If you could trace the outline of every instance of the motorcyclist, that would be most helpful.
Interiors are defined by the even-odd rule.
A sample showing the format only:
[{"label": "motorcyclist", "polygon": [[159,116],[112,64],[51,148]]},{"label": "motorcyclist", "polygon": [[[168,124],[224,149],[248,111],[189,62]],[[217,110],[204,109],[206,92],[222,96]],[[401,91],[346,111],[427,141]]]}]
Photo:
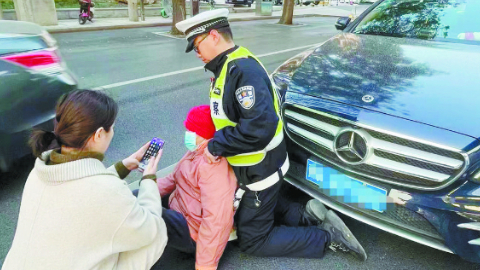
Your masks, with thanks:
[{"label": "motorcyclist", "polygon": [[90,11],[89,7],[93,7],[95,6],[92,0],[79,0],[80,8],[80,14],[85,13],[83,12],[89,13]]}]

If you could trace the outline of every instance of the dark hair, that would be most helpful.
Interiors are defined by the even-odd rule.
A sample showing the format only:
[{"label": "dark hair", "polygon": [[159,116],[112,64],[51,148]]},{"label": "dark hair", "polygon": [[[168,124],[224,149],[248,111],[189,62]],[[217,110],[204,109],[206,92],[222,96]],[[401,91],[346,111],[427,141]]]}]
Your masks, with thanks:
[{"label": "dark hair", "polygon": [[220,33],[225,40],[231,42],[229,41],[233,41],[233,34],[231,29],[228,25],[227,27],[223,27],[218,29],[214,29],[219,33]]},{"label": "dark hair", "polygon": [[55,148],[55,140],[59,146],[64,146],[81,149],[84,148],[89,138],[95,133],[98,128],[103,127],[108,133],[114,122],[118,112],[118,106],[112,98],[101,92],[89,90],[77,90],[63,96],[57,101],[56,114],[54,121],[54,132],[39,130],[34,130],[28,143],[32,149],[34,156],[39,157],[44,151]]}]

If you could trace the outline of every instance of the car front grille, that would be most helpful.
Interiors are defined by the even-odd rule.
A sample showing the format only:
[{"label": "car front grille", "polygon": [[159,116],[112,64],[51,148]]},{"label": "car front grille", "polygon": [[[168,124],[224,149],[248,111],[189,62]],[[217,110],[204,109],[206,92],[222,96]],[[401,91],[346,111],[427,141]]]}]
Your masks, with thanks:
[{"label": "car front grille", "polygon": [[287,133],[295,142],[322,159],[342,169],[368,179],[411,188],[433,190],[443,187],[457,179],[463,172],[468,164],[466,156],[459,150],[446,147],[396,134],[394,135],[365,126],[361,126],[353,121],[303,107],[295,105],[286,105],[283,112],[283,116]]}]

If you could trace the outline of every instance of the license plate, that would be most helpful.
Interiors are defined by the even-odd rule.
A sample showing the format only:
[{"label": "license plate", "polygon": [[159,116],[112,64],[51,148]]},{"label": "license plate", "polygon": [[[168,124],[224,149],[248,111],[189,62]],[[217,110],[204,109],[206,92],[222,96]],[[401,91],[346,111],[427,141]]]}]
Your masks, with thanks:
[{"label": "license plate", "polygon": [[342,173],[309,159],[307,162],[306,177],[307,180],[319,186],[323,193],[340,201],[360,208],[373,210],[381,212],[385,211],[387,208],[387,190],[349,177]]}]

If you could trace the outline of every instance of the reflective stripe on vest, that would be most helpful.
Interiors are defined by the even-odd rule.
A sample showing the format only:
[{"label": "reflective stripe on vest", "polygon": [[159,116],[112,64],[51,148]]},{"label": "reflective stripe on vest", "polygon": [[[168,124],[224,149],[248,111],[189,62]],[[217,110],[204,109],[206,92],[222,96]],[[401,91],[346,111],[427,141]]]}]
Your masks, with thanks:
[{"label": "reflective stripe on vest", "polygon": [[[238,124],[228,118],[223,109],[223,99],[224,89],[228,66],[231,61],[238,59],[251,57],[257,61],[263,68],[268,75],[268,73],[265,68],[255,56],[245,48],[240,47],[228,55],[226,60],[218,77],[213,86],[213,82],[210,88],[210,102],[211,114],[216,130],[219,130],[230,125],[234,127]],[[279,120],[274,136],[265,149],[259,151],[241,154],[226,158],[231,166],[251,166],[260,163],[265,157],[267,152],[278,146],[283,140],[283,122],[280,115],[280,103],[277,92],[273,83],[271,83],[274,100],[274,107]]]}]

